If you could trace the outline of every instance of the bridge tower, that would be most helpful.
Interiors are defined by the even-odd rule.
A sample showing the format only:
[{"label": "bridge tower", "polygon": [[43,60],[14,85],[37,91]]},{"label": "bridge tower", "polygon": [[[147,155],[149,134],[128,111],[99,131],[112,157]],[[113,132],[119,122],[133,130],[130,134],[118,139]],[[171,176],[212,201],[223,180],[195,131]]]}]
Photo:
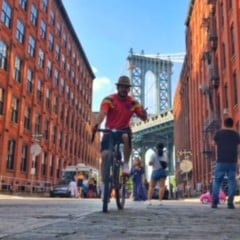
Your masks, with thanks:
[{"label": "bridge tower", "polygon": [[[154,147],[155,144],[160,141],[164,143],[168,150],[169,160],[169,175],[173,175],[175,167],[174,142],[174,121],[172,111],[172,97],[171,88],[172,72],[173,63],[183,63],[185,55],[184,53],[169,54],[161,55],[158,54],[154,55],[144,54],[143,50],[140,54],[135,54],[131,48],[128,56],[130,77],[132,85],[131,95],[146,107],[150,106],[145,102],[147,98],[146,93],[147,95],[146,89],[149,85],[150,80],[152,88],[151,88],[149,93],[151,98],[152,103],[155,107],[155,112],[148,112],[151,113],[147,122],[133,122],[132,131],[133,129],[133,145],[134,149],[139,149],[136,154],[139,152],[144,159],[144,157],[147,149]],[[151,72],[153,77],[149,80],[148,72]]]},{"label": "bridge tower", "polygon": [[128,56],[130,76],[133,86],[131,91],[131,95],[137,99],[145,106],[147,106],[145,101],[146,97],[146,91],[145,91],[147,83],[146,75],[149,71],[153,74],[155,79],[155,83],[153,87],[154,94],[153,98],[156,105],[154,114],[158,114],[166,111],[172,108],[171,98],[172,100],[171,91],[171,84],[172,68],[173,64],[170,57],[164,57],[164,58],[160,55],[145,55],[143,51],[139,54],[135,54],[131,48]]}]

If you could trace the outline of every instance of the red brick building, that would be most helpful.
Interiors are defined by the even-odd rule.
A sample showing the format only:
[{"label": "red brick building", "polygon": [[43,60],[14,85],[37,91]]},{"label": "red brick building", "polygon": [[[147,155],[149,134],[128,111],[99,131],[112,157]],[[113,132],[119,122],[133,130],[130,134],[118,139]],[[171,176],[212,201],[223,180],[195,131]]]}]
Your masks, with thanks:
[{"label": "red brick building", "polygon": [[[16,190],[28,188],[32,180],[35,187],[44,187],[56,183],[61,176],[61,170],[68,165],[74,165],[78,163],[83,163],[94,167],[98,166],[96,155],[90,143],[91,134],[89,125],[91,120],[92,94],[92,87],[94,76],[87,58],[71,23],[61,0],[0,0],[0,125],[0,185],[2,189],[11,186]],[[37,139],[43,151],[35,158],[31,153],[31,146]]]},{"label": "red brick building", "polygon": [[[215,149],[210,144],[213,136],[216,131],[222,124],[224,117],[229,116],[233,117],[235,121],[235,128],[239,131],[240,110],[239,107],[240,83],[239,81],[240,73],[240,2],[233,0],[192,0],[190,5],[186,23],[186,57],[175,97],[174,105],[176,154],[184,150],[190,151],[193,168],[188,180],[190,180],[192,189],[196,189],[199,183],[204,189],[210,188],[215,164]],[[186,184],[185,174],[180,171],[179,183]],[[179,157],[180,162],[183,159]]]}]

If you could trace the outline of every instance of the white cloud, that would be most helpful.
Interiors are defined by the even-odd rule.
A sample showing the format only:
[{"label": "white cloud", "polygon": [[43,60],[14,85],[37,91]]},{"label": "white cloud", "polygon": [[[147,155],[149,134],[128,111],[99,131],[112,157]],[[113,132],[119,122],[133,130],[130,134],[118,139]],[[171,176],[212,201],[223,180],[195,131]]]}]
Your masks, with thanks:
[{"label": "white cloud", "polygon": [[94,79],[93,84],[93,93],[95,93],[99,92],[104,89],[108,88],[111,84],[111,80],[109,78],[105,77],[98,77]]}]

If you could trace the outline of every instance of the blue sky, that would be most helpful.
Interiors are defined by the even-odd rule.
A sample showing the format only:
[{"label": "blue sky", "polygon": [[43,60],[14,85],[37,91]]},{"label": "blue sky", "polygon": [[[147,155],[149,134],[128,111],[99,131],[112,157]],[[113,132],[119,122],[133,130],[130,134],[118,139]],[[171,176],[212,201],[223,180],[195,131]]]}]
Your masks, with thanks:
[{"label": "blue sky", "polygon": [[[62,0],[70,19],[84,50],[89,62],[94,70],[96,77],[94,81],[93,104],[93,111],[99,110],[99,106],[102,98],[115,91],[115,84],[119,76],[123,74],[129,75],[127,58],[130,48],[133,48],[134,52],[139,53],[144,50],[145,54],[170,54],[174,53],[185,52],[185,22],[187,18],[189,5],[191,0],[98,0]],[[181,67],[180,63],[173,66],[173,95],[177,83]]]}]

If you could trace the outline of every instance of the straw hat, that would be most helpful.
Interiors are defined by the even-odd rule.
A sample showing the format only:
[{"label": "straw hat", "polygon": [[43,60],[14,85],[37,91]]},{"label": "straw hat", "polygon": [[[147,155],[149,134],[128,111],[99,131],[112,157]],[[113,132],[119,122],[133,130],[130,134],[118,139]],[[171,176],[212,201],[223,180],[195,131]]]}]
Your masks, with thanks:
[{"label": "straw hat", "polygon": [[129,77],[127,76],[120,76],[117,83],[116,84],[116,85],[120,85],[129,86],[130,87],[131,86]]}]

